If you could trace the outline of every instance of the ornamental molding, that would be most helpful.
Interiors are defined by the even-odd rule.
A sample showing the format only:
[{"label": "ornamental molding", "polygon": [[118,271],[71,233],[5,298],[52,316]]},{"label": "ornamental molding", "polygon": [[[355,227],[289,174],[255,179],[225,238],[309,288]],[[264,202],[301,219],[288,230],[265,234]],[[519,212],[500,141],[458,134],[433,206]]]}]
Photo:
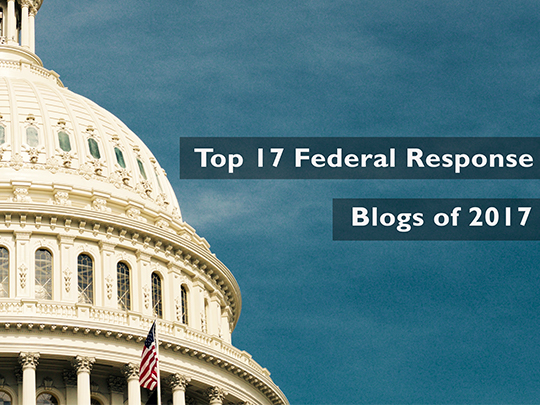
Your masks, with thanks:
[{"label": "ornamental molding", "polygon": [[19,275],[19,281],[21,289],[25,289],[26,288],[27,280],[28,269],[26,265],[25,264],[21,264],[18,269]]},{"label": "ornamental molding", "polygon": [[63,372],[63,379],[66,386],[67,387],[77,387],[77,375],[75,371],[71,369],[65,369]]},{"label": "ornamental molding", "polygon": [[112,299],[113,291],[113,277],[109,274],[106,278],[106,291],[107,297],[109,300]]},{"label": "ornamental molding", "polygon": [[71,206],[72,203],[69,199],[69,193],[65,191],[57,191],[54,195],[54,199],[49,199],[48,204],[56,205],[61,206]]},{"label": "ornamental molding", "polygon": [[206,389],[205,393],[207,397],[208,397],[210,401],[218,401],[222,402],[227,394],[224,390],[219,387],[215,386],[214,387],[210,387]]},{"label": "ornamental molding", "polygon": [[[200,360],[206,363],[210,363],[246,381],[267,397],[275,405],[284,405],[288,404],[280,390],[270,378],[270,373],[253,360],[249,354],[225,343],[220,339],[206,335],[205,339],[201,341],[202,337],[201,333],[183,325],[176,324],[176,327],[185,331],[182,339],[169,336],[163,328],[167,326],[167,322],[158,321],[158,327],[160,331],[160,350],[170,350],[176,353]],[[146,333],[154,319],[144,317],[144,322],[140,323],[143,329],[136,331],[119,329],[101,329],[88,327],[84,324],[77,326],[76,325],[43,323],[10,323],[2,322],[2,327],[6,329],[12,328],[27,333],[33,332],[80,333],[87,335],[93,334],[97,337],[122,339],[133,342],[138,345],[146,339]],[[77,377],[73,369],[72,369],[64,371],[64,379],[66,383],[66,377],[72,374],[75,388]],[[185,340],[192,332],[198,336],[194,340],[195,344]],[[130,363],[128,370],[138,368],[138,363]],[[222,351],[216,351],[223,345],[227,347]],[[200,347],[202,341],[206,347]],[[238,354],[231,358],[232,353]]]},{"label": "ornamental molding", "polygon": [[124,366],[122,370],[122,371],[126,379],[127,380],[135,378],[139,379],[139,365],[135,363],[129,363],[125,365]]},{"label": "ornamental molding", "polygon": [[126,379],[122,377],[118,376],[109,376],[108,380],[108,384],[109,390],[111,393],[124,394],[125,389],[127,384],[126,383]]},{"label": "ornamental molding", "polygon": [[145,308],[148,309],[150,308],[150,288],[147,283],[143,288],[144,302]]},{"label": "ornamental molding", "polygon": [[76,370],[77,374],[82,373],[90,373],[92,369],[95,362],[95,358],[91,357],[77,356],[72,360],[72,365],[75,370]]},{"label": "ornamental molding", "polygon": [[178,373],[169,376],[166,380],[167,385],[174,391],[179,390],[185,391],[186,388],[191,380],[191,378],[185,376]]},{"label": "ornamental molding", "polygon": [[[27,206],[21,206],[14,203],[0,203],[0,211],[5,212],[5,226],[26,226],[24,231],[15,230],[17,240],[23,237],[28,240],[34,229],[39,229],[40,234],[58,236],[57,226],[70,234],[62,233],[62,242],[67,242],[67,238],[74,240],[98,242],[109,239],[111,243],[116,244],[116,249],[127,249],[136,254],[140,260],[154,260],[172,262],[174,268],[181,268],[191,277],[196,276],[207,289],[220,292],[226,305],[230,307],[233,313],[232,320],[236,323],[240,303],[237,284],[229,270],[211,254],[207,247],[190,239],[185,242],[177,235],[163,231],[155,226],[141,223],[126,224],[121,217],[104,214],[96,211],[87,217],[81,218],[81,212],[77,208],[66,206],[62,207],[55,205],[33,203]],[[24,289],[28,280],[23,269],[18,269],[19,281]],[[82,243],[89,247],[89,242]]]},{"label": "ornamental molding", "polygon": [[14,189],[13,194],[14,196],[9,199],[10,202],[23,202],[25,203],[32,202],[32,200],[29,195],[28,188],[18,187]]},{"label": "ornamental molding", "polygon": [[30,368],[35,369],[37,366],[39,362],[40,354],[36,352],[21,352],[19,355],[19,363],[21,366],[23,370]]},{"label": "ornamental molding", "polygon": [[69,293],[71,288],[72,272],[68,269],[70,268],[66,268],[63,272],[64,284],[64,286],[66,293]]}]

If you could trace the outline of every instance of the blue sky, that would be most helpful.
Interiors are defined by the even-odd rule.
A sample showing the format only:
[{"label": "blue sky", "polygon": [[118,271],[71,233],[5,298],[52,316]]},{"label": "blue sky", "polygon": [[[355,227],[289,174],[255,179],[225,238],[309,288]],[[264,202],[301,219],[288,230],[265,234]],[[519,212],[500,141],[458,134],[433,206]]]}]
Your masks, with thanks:
[{"label": "blue sky", "polygon": [[232,270],[243,292],[243,311],[232,341],[269,370],[292,404],[531,404],[540,402],[540,253],[536,242],[333,242],[331,234],[332,198],[540,198],[539,181],[510,180],[426,181],[415,180],[269,181],[196,181],[179,179],[178,136],[538,136],[540,132],[540,5],[539,1],[435,0],[250,0],[164,0],[157,2],[134,0],[45,0],[37,19],[37,52],[47,68],[58,71],[65,85],[114,113],[145,141],[170,176],[186,221],[211,243],[213,252]]}]

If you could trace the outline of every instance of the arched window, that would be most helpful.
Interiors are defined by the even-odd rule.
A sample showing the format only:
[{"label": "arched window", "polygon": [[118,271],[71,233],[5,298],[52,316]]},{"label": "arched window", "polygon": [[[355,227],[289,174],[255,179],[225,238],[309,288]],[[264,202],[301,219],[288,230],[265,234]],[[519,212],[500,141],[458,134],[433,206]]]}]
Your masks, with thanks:
[{"label": "arched window", "polygon": [[91,405],[102,405],[101,401],[99,401],[99,400],[95,398],[91,398]]},{"label": "arched window", "polygon": [[81,253],[78,257],[78,302],[81,303],[93,304],[93,262],[90,256]]},{"label": "arched window", "polygon": [[141,160],[139,159],[137,159],[138,166],[140,173],[145,180],[147,180],[147,177],[144,166]]},{"label": "arched window", "polygon": [[28,146],[33,147],[37,147],[39,144],[39,138],[37,129],[34,127],[28,127],[26,130],[26,142]]},{"label": "arched window", "polygon": [[91,155],[96,159],[100,159],[101,157],[99,149],[99,146],[96,140],[92,138],[88,138],[88,144],[90,152]]},{"label": "arched window", "polygon": [[0,246],[0,297],[9,297],[9,254],[6,248]]},{"label": "arched window", "polygon": [[35,254],[35,299],[52,299],[52,255],[47,249],[38,249]]},{"label": "arched window", "polygon": [[36,404],[37,405],[58,405],[59,403],[58,399],[52,394],[48,393],[42,393],[37,397]]},{"label": "arched window", "polygon": [[71,147],[69,135],[65,132],[64,131],[60,131],[59,133],[58,131],[58,139],[60,148],[64,151],[67,152],[71,151]]},{"label": "arched window", "polygon": [[182,304],[181,311],[181,319],[182,323],[187,325],[188,323],[188,296],[186,287],[182,285],[181,288],[181,306]]},{"label": "arched window", "polygon": [[126,168],[126,165],[124,157],[122,150],[117,147],[115,147],[114,150],[117,162],[120,167],[125,168]]},{"label": "arched window", "polygon": [[10,395],[6,392],[4,391],[0,391],[0,405],[12,405],[12,399]]},{"label": "arched window", "polygon": [[152,275],[152,304],[155,314],[161,319],[163,315],[162,306],[162,282],[161,278],[155,271]]},{"label": "arched window", "polygon": [[163,192],[163,189],[160,181],[159,176],[156,170],[155,173],[155,174],[158,185],[161,192]]},{"label": "arched window", "polygon": [[117,263],[117,283],[118,305],[119,309],[127,310],[131,310],[130,284],[130,270],[128,266],[122,262]]},{"label": "arched window", "polygon": [[[5,135],[5,128],[2,126],[0,126],[0,144],[2,144],[6,142]],[[1,405],[1,402],[0,404]]]}]

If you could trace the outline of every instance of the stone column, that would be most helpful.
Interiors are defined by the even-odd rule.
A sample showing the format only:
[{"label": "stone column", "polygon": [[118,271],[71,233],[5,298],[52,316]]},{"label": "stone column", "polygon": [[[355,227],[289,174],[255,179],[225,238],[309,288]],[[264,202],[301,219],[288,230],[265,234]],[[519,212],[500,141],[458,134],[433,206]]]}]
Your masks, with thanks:
[{"label": "stone column", "polygon": [[22,405],[35,405],[36,401],[36,378],[35,373],[38,362],[40,355],[39,353],[29,353],[21,352],[19,356],[19,362],[22,368],[23,376],[22,401]]},{"label": "stone column", "polygon": [[15,4],[15,0],[8,0],[7,9],[7,32],[6,36],[8,44],[13,44],[16,40],[16,25]]},{"label": "stone column", "polygon": [[90,405],[91,403],[90,373],[95,362],[95,358],[78,356],[73,359],[72,364],[77,373],[77,405]]},{"label": "stone column", "polygon": [[66,387],[66,404],[77,404],[77,375],[74,370],[70,369],[63,370],[63,377],[64,383]]},{"label": "stone column", "polygon": [[123,405],[124,392],[126,388],[126,381],[123,377],[117,376],[109,376],[108,381],[109,390],[111,394],[111,405]]},{"label": "stone column", "polygon": [[35,53],[35,17],[36,11],[33,7],[30,11],[29,16],[29,43],[30,51],[34,53]]},{"label": "stone column", "polygon": [[21,45],[24,47],[29,47],[29,10],[30,0],[22,0],[21,3]]},{"label": "stone column", "polygon": [[224,399],[227,394],[224,390],[216,386],[212,387],[209,387],[205,392],[207,396],[209,399],[209,405],[222,405]]},{"label": "stone column", "polygon": [[134,363],[130,363],[125,365],[123,371],[127,381],[128,389],[128,405],[141,405],[141,392],[139,382],[139,365]]},{"label": "stone column", "polygon": [[167,378],[167,383],[172,390],[173,398],[173,405],[186,405],[185,390],[191,379],[187,377],[177,373],[172,375]]}]

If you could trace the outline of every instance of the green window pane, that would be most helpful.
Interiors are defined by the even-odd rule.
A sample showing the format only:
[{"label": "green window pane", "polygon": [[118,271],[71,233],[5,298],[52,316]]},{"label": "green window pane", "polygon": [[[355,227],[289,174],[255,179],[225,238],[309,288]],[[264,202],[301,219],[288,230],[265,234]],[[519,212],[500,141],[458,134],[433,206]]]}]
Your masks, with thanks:
[{"label": "green window pane", "polygon": [[96,159],[100,159],[101,157],[98,144],[95,139],[91,138],[88,138],[88,144],[91,155]]},{"label": "green window pane", "polygon": [[155,313],[157,317],[162,318],[163,314],[162,299],[162,281],[160,277],[157,273],[152,273],[152,305]]},{"label": "green window pane", "polygon": [[78,255],[78,302],[80,303],[93,304],[93,261],[89,256],[85,254]]},{"label": "green window pane", "polygon": [[137,161],[140,173],[145,180],[147,180],[147,176],[145,171],[144,166],[140,159],[137,159]]},{"label": "green window pane", "polygon": [[39,139],[37,129],[33,127],[28,127],[26,131],[26,143],[31,147],[37,147],[39,144]]},{"label": "green window pane", "polygon": [[60,147],[63,151],[67,152],[71,151],[70,139],[68,134],[66,132],[60,131],[58,134],[58,138]]},{"label": "green window pane", "polygon": [[[7,249],[1,246],[0,251],[0,297],[9,297],[9,255]],[[0,404],[1,405],[1,401]]]},{"label": "green window pane", "polygon": [[130,271],[128,266],[122,262],[117,263],[117,281],[118,301],[118,305],[119,309],[126,310],[131,310],[130,287]]},{"label": "green window pane", "polygon": [[2,144],[6,142],[5,137],[5,128],[2,126],[0,126],[0,144]]},{"label": "green window pane", "polygon": [[52,299],[52,255],[48,250],[42,249],[38,249],[35,254],[35,297],[38,299]]},{"label": "green window pane", "polygon": [[182,313],[182,323],[187,325],[188,323],[188,299],[187,290],[185,286],[181,286],[181,293]]},{"label": "green window pane", "polygon": [[126,168],[126,166],[124,158],[123,153],[119,148],[115,147],[114,149],[116,157],[117,162],[122,168]]}]

